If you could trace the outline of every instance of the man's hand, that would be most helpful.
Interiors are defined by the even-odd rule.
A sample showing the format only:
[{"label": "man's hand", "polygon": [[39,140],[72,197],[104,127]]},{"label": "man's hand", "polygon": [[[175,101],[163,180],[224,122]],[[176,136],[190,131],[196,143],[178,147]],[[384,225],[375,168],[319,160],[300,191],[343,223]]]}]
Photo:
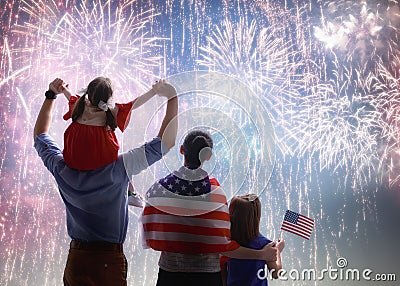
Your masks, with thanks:
[{"label": "man's hand", "polygon": [[159,80],[157,80],[152,86],[152,90],[153,90],[155,94],[157,94],[159,89],[165,80],[161,79]]},{"label": "man's hand", "polygon": [[277,253],[278,249],[276,247],[275,242],[272,242],[263,247],[262,252],[263,250],[263,255],[264,259],[262,259],[268,262],[269,261],[276,261],[277,259]]},{"label": "man's hand", "polygon": [[54,79],[49,85],[49,90],[53,91],[55,94],[59,94],[62,93],[65,84],[63,80],[59,78]]},{"label": "man's hand", "polygon": [[158,136],[162,141],[165,146],[168,150],[174,146],[177,134],[178,122],[178,99],[176,89],[172,85],[163,80],[158,81],[153,87],[154,91],[155,89],[160,96],[167,97],[168,100],[167,105],[166,113],[162,123],[159,131]]},{"label": "man's hand", "polygon": [[170,99],[176,96],[177,94],[177,92],[175,88],[170,84],[163,79],[162,79],[158,81],[152,86],[153,89],[159,96],[166,97],[169,99]]}]

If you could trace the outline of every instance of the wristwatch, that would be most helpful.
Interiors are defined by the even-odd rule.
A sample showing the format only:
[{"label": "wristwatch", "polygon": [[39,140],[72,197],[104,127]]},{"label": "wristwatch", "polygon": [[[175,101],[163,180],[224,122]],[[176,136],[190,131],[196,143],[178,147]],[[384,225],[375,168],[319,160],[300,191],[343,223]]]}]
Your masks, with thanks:
[{"label": "wristwatch", "polygon": [[47,90],[45,93],[45,97],[48,99],[56,99],[57,97],[57,95],[51,90]]}]

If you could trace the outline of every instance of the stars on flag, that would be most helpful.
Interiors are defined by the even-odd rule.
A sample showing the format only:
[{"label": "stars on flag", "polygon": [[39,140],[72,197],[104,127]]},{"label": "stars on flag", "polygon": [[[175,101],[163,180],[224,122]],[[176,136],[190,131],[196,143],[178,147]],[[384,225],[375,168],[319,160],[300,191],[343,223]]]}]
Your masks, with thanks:
[{"label": "stars on flag", "polygon": [[287,210],[282,224],[281,229],[292,233],[302,237],[309,240],[315,224],[313,219],[295,212],[288,210]]},{"label": "stars on flag", "polygon": [[[192,170],[182,167],[181,169],[159,180],[157,185],[166,190],[179,195],[188,196],[198,195],[210,193],[211,189],[210,179],[205,171],[200,169]],[[167,194],[163,190],[162,194]],[[153,194],[155,195],[155,191],[153,190]]]}]

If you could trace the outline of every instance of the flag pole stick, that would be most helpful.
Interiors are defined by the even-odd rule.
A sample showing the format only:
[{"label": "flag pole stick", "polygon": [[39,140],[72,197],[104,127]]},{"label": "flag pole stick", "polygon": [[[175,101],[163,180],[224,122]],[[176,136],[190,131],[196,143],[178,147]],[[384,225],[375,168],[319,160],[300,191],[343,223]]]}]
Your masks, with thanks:
[{"label": "flag pole stick", "polygon": [[[282,220],[280,231],[278,237],[278,241],[281,237],[282,233],[282,227],[284,220],[283,218],[283,222]],[[285,213],[286,215],[286,212]],[[285,219],[285,216],[284,217]]]}]

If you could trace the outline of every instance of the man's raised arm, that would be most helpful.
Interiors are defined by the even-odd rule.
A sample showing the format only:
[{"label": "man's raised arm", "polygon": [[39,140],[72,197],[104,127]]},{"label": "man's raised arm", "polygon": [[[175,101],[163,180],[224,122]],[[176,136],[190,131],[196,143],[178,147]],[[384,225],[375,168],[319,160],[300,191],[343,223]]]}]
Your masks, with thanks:
[{"label": "man's raised arm", "polygon": [[56,98],[56,94],[59,94],[58,89],[62,86],[63,82],[62,80],[57,78],[52,82],[51,82],[49,86],[49,89],[46,93],[46,98],[43,104],[36,120],[36,122],[34,128],[34,138],[39,135],[43,133],[48,133],[51,122],[52,116],[52,110],[54,106],[54,99]]},{"label": "man's raised arm", "polygon": [[157,90],[157,94],[164,97],[168,97],[167,109],[162,123],[159,131],[158,136],[160,138],[164,145],[168,150],[174,146],[177,134],[178,124],[178,101],[176,89],[170,84],[163,81]]}]

